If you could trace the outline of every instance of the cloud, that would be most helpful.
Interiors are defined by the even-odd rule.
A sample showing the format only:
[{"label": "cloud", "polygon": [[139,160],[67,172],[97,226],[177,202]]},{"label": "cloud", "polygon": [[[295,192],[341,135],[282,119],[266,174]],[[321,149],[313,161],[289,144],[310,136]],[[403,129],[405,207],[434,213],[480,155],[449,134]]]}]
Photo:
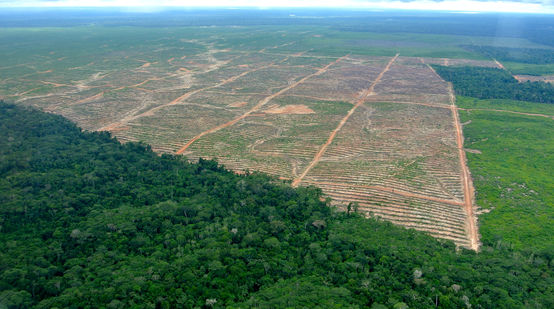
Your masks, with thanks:
[{"label": "cloud", "polygon": [[431,10],[454,11],[501,12],[548,13],[554,14],[554,0],[425,0],[395,0],[391,1],[383,0],[204,0],[200,1],[182,0],[0,0],[0,6],[7,7],[262,7],[266,8],[277,7],[313,7],[346,8],[387,9]]}]

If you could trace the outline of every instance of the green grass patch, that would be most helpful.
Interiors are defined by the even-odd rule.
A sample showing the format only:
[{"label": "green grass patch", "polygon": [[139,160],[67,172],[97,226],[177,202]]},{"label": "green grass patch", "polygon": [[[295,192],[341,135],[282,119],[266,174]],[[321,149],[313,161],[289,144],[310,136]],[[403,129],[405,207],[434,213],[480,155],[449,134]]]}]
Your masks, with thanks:
[{"label": "green grass patch", "polygon": [[469,109],[492,109],[528,113],[534,113],[554,116],[554,105],[550,104],[539,104],[531,102],[502,99],[479,99],[471,97],[457,96],[456,103],[458,107]]},{"label": "green grass patch", "polygon": [[[461,121],[472,121],[464,127],[465,147],[478,150],[482,153],[467,153],[468,163],[475,183],[477,204],[482,208],[491,211],[479,216],[480,230],[483,242],[487,245],[497,245],[501,243],[509,243],[519,249],[540,249],[552,247],[554,231],[552,224],[554,216],[554,181],[551,174],[554,169],[554,120],[542,117],[518,115],[501,112],[479,111],[460,111]],[[461,98],[462,106],[468,106],[469,98]],[[488,108],[491,102],[485,102],[482,107]],[[511,102],[506,102],[506,108],[510,107]],[[529,112],[536,111],[530,108]]]},{"label": "green grass patch", "polygon": [[533,64],[513,62],[504,62],[502,63],[512,74],[519,75],[533,75],[537,76],[554,74],[554,64]]},{"label": "green grass patch", "polygon": [[422,157],[417,157],[414,159],[403,159],[396,161],[395,165],[399,170],[393,174],[394,177],[399,179],[412,180],[418,176],[422,176],[426,174],[421,165],[419,164],[426,158]]}]

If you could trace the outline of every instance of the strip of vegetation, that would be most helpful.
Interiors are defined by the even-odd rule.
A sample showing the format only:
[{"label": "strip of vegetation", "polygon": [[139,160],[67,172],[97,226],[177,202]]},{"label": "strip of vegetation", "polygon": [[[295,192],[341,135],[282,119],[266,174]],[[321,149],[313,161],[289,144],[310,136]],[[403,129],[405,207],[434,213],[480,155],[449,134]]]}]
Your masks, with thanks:
[{"label": "strip of vegetation", "polygon": [[471,67],[467,66],[461,67],[452,67],[433,65],[433,67],[442,78],[452,83],[457,95],[473,97],[483,99],[505,99],[554,104],[554,85],[542,82],[530,82],[520,83],[505,70],[493,68]]},{"label": "strip of vegetation", "polygon": [[529,64],[514,62],[503,62],[504,67],[511,73],[515,75],[528,75],[537,76],[554,75],[554,63],[548,64]]},{"label": "strip of vegetation", "polygon": [[550,49],[524,48],[496,47],[492,46],[465,45],[464,48],[470,51],[476,52],[488,57],[503,61],[517,62],[529,64],[549,64],[554,63],[554,50]]},{"label": "strip of vegetation", "polygon": [[554,105],[548,104],[539,104],[532,102],[530,102],[502,99],[486,99],[486,100],[469,97],[457,96],[456,99],[456,104],[459,108],[468,109],[482,109],[501,110],[513,112],[539,114],[554,117]]},{"label": "strip of vegetation", "polygon": [[0,304],[8,308],[99,307],[117,308],[140,307],[164,308],[177,307],[325,307],[426,308],[434,306],[457,308],[472,306],[476,308],[554,308],[553,293],[552,251],[544,250],[531,255],[505,248],[484,247],[480,254],[465,250],[455,251],[453,243],[436,240],[425,234],[354,214],[334,212],[321,198],[321,191],[313,187],[296,189],[262,174],[237,175],[208,160],[192,164],[178,157],[164,155],[159,157],[145,145],[132,143],[121,145],[108,134],[83,132],[62,117],[0,103]]},{"label": "strip of vegetation", "polygon": [[[481,234],[483,242],[490,246],[502,244],[532,250],[548,248],[554,251],[554,229],[551,222],[554,217],[554,180],[551,175],[554,168],[554,120],[546,117],[524,115],[492,111],[473,110],[460,112],[462,121],[468,122],[464,127],[465,147],[476,151],[467,152],[468,161],[476,189],[477,205],[490,211],[479,216]],[[458,98],[464,107],[480,108],[488,108],[492,105],[500,105],[500,109],[531,113],[539,111],[545,113],[554,114],[554,106],[531,103],[519,104],[512,102],[492,102],[468,98]],[[531,108],[524,112],[522,106],[535,104],[538,109]],[[548,106],[551,111],[543,111]]]},{"label": "strip of vegetation", "polygon": [[530,75],[545,75],[554,74],[554,50],[550,49],[530,48],[517,48],[474,45],[462,45],[466,50],[478,53],[488,58],[493,58],[501,61],[505,68],[513,74]]}]

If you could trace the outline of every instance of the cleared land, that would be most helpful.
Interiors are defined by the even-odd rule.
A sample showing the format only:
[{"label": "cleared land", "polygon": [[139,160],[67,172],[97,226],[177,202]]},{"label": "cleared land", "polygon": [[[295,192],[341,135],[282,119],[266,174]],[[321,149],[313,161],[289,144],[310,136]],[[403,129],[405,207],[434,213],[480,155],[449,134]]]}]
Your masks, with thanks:
[{"label": "cleared land", "polygon": [[111,45],[113,41],[102,42],[99,52],[82,55],[72,55],[62,50],[50,50],[51,45],[23,58],[25,62],[0,67],[0,71],[9,73],[0,82],[0,94],[6,99],[64,115],[88,130],[107,130],[123,141],[144,141],[161,153],[183,154],[192,160],[202,157],[218,159],[225,166],[238,172],[262,171],[290,181],[295,185],[318,185],[340,208],[356,201],[360,211],[452,241],[461,246],[478,250],[479,242],[471,178],[465,163],[462,133],[450,86],[430,69],[429,64],[496,66],[495,61],[420,57],[413,51],[408,58],[388,51],[379,55],[352,54],[339,49],[327,54],[317,51],[328,38],[322,38],[317,31],[270,33],[263,39],[260,34],[230,33],[223,40],[214,29],[202,29],[199,34],[192,30],[177,30],[159,38],[154,30],[145,30],[140,39],[121,29],[123,44],[136,47],[122,50]]}]

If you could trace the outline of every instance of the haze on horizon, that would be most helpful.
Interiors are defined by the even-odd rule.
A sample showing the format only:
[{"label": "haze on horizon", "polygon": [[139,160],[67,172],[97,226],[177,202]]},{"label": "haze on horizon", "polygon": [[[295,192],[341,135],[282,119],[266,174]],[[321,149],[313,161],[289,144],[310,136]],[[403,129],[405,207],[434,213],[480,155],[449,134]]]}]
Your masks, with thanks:
[{"label": "haze on horizon", "polygon": [[207,0],[196,3],[179,0],[0,0],[0,7],[7,8],[23,8],[27,7],[50,8],[73,7],[100,7],[129,8],[145,12],[161,10],[165,8],[214,8],[218,7],[231,8],[332,8],[379,10],[420,10],[443,11],[452,11],[465,13],[488,12],[530,13],[547,14],[554,14],[554,0],[505,0],[501,1],[493,0],[397,0],[393,1],[375,0]]}]

